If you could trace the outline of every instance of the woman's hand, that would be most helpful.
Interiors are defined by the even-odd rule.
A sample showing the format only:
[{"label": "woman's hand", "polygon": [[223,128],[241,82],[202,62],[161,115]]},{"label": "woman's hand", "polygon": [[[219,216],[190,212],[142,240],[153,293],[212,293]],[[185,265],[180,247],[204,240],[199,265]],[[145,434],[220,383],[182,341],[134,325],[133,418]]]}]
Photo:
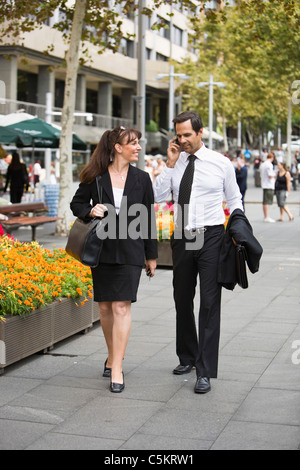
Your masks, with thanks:
[{"label": "woman's hand", "polygon": [[149,259],[151,260],[146,260],[146,264],[145,269],[146,274],[149,272],[147,271],[151,272],[150,277],[153,277],[155,275],[155,271],[157,266],[157,262],[156,259]]},{"label": "woman's hand", "polygon": [[90,213],[90,216],[93,218],[97,217],[102,218],[103,218],[105,212],[109,210],[107,208],[105,205],[101,204],[96,204],[96,206],[94,206]]}]

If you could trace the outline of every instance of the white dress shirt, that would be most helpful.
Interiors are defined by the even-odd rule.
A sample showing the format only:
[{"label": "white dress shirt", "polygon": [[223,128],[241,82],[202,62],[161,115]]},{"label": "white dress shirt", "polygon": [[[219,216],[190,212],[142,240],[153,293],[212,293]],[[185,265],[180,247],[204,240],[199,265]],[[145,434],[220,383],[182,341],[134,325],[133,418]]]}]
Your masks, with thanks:
[{"label": "white dress shirt", "polygon": [[261,165],[260,169],[261,181],[261,185],[262,189],[274,189],[275,187],[275,173],[274,171],[272,162],[268,159]]},{"label": "white dress shirt", "polygon": [[[221,154],[207,148],[203,143],[201,147],[194,155],[197,157],[195,161],[195,169],[188,214],[188,225],[184,228],[189,229],[223,224],[225,221],[225,217],[223,209],[223,201],[226,200],[229,209],[231,213],[236,209],[244,210],[242,202],[241,195],[236,179],[235,171],[232,164],[228,158]],[[156,202],[162,202],[167,201],[172,191],[175,204],[174,210],[175,224],[177,220],[179,187],[182,177],[187,166],[189,153],[181,152],[174,168],[169,168],[165,166],[162,172],[157,178],[154,185],[154,196]]]}]

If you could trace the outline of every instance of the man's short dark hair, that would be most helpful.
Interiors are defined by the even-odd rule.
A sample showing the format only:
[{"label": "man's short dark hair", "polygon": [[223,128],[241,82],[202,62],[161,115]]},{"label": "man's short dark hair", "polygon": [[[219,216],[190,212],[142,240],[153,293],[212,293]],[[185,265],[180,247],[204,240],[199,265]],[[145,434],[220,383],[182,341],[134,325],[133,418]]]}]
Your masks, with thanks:
[{"label": "man's short dark hair", "polygon": [[196,112],[192,111],[185,111],[180,114],[173,119],[173,123],[175,124],[175,131],[176,129],[176,124],[184,122],[188,120],[191,120],[192,127],[195,132],[198,133],[203,127],[202,119],[201,118]]}]

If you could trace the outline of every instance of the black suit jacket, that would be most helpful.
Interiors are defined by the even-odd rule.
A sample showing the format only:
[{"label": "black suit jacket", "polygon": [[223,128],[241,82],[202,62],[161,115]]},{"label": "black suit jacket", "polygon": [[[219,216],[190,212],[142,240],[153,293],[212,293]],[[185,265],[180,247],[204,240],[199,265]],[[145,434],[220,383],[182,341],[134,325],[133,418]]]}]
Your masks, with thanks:
[{"label": "black suit jacket", "polygon": [[257,272],[259,269],[260,260],[263,252],[263,248],[253,234],[253,231],[251,225],[243,211],[238,209],[234,210],[229,219],[226,229],[221,248],[218,269],[218,282],[225,288],[229,290],[233,290],[237,283],[237,279],[235,255],[235,245],[233,244],[232,237],[237,242],[235,243],[242,245],[246,248],[247,256],[247,263],[249,270],[253,273]]},{"label": "black suit jacket", "polygon": [[[102,221],[107,222],[107,229],[110,234],[104,241],[99,263],[126,264],[143,266],[145,260],[158,258],[157,247],[157,238],[154,208],[154,200],[152,184],[149,175],[145,172],[137,168],[130,165],[124,189],[123,197],[119,214],[116,214],[112,186],[110,176],[108,170],[103,174],[100,180],[100,185],[103,187],[101,204],[108,206],[108,213]],[[90,220],[89,214],[91,210],[99,201],[96,180],[89,184],[81,183],[71,202],[70,206],[74,215],[86,221]]]}]

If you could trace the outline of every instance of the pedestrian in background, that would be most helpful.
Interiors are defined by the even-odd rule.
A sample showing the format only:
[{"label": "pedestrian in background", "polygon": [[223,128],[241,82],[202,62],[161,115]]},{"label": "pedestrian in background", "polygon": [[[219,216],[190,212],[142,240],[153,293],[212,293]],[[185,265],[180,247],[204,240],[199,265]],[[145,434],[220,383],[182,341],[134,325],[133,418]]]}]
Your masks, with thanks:
[{"label": "pedestrian in background", "polygon": [[10,199],[11,203],[20,203],[24,192],[24,186],[28,186],[28,175],[25,163],[20,162],[20,157],[18,153],[14,152],[12,156],[12,160],[7,170],[6,178],[6,182],[4,192],[6,192],[9,185],[10,185]]},{"label": "pedestrian in background", "polygon": [[153,183],[154,183],[157,177],[162,171],[165,165],[165,164],[162,158],[158,158],[157,161],[157,165],[153,170]]},{"label": "pedestrian in background", "polygon": [[260,168],[261,182],[261,186],[263,190],[263,207],[264,221],[269,223],[273,223],[276,221],[269,216],[269,206],[273,204],[275,185],[275,180],[276,176],[273,165],[274,157],[274,153],[269,153],[266,160],[262,163]]},{"label": "pedestrian in background", "polygon": [[237,159],[237,164],[235,169],[237,182],[242,196],[242,200],[243,206],[244,208],[244,199],[247,188],[247,179],[248,171],[245,160],[243,156],[242,156]]},{"label": "pedestrian in background", "polygon": [[288,171],[285,163],[278,162],[278,171],[275,184],[275,192],[277,200],[277,204],[280,210],[280,218],[278,219],[279,223],[284,221],[284,212],[286,212],[291,222],[295,219],[286,205],[286,199],[291,189],[291,176],[289,171]]},{"label": "pedestrian in background", "polygon": [[245,151],[243,156],[245,160],[245,164],[248,166],[250,165],[251,159],[251,153],[249,149],[247,148]]},{"label": "pedestrian in background", "polygon": [[39,160],[37,160],[34,165],[33,167],[34,185],[35,187],[40,181],[42,172],[41,161]]},{"label": "pedestrian in background", "polygon": [[12,156],[10,153],[8,156],[7,154],[4,158],[0,158],[0,190],[4,190],[6,177],[8,167],[12,160]]},{"label": "pedestrian in background", "polygon": [[297,167],[294,162],[292,162],[291,166],[288,170],[291,176],[291,183],[294,191],[298,190],[297,189],[297,176],[298,178],[297,171]]}]

